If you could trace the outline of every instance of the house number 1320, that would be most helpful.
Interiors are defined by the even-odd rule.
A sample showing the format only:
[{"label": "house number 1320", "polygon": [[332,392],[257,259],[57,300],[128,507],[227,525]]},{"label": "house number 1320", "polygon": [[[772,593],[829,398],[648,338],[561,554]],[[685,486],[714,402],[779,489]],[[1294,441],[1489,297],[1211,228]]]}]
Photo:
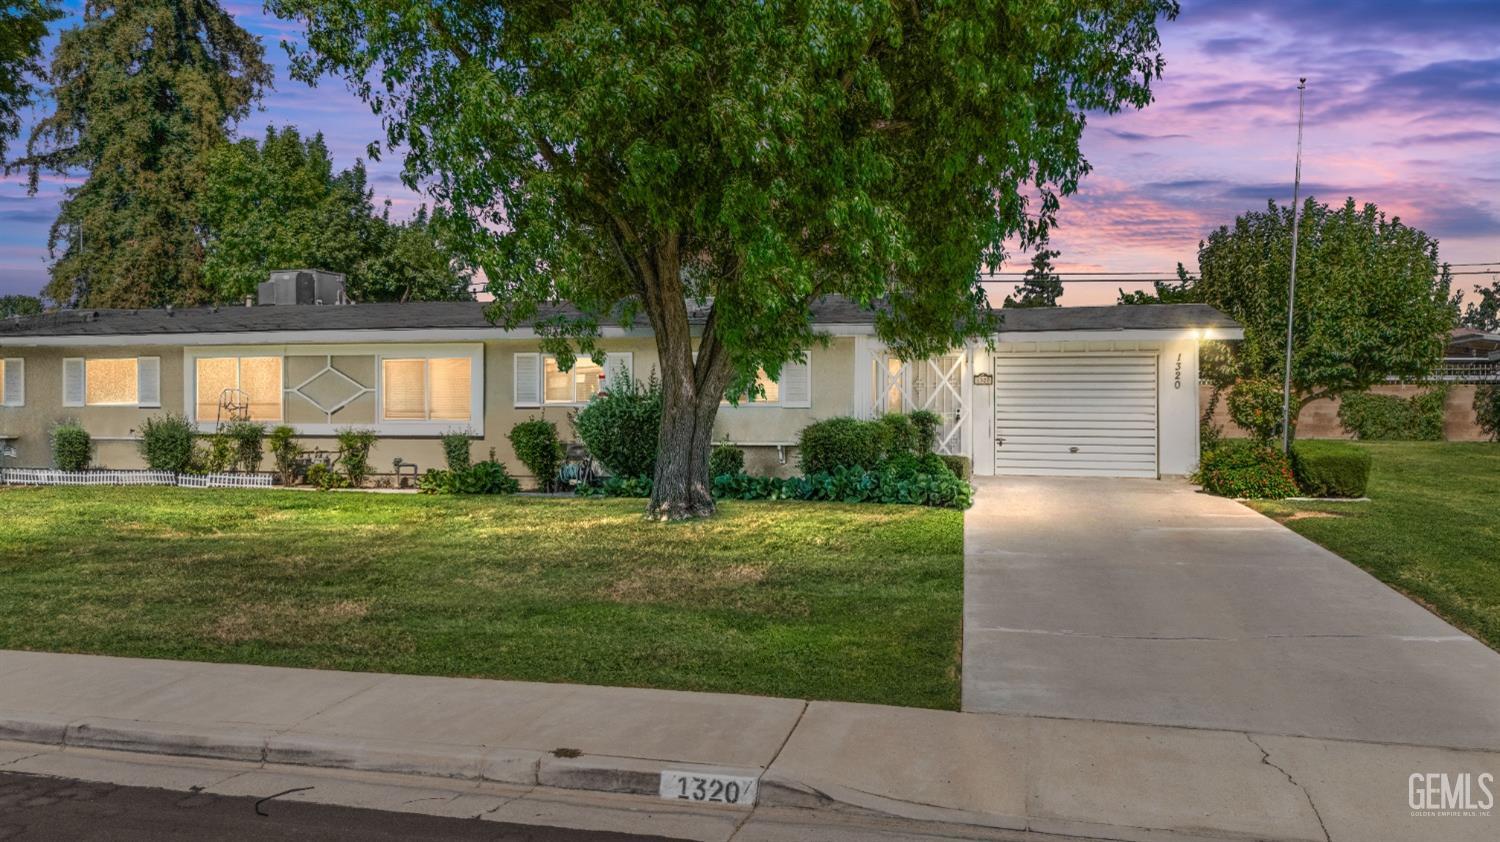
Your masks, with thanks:
[{"label": "house number 1320", "polygon": [[1174,389],[1180,390],[1182,386],[1182,353],[1177,354],[1174,376]]}]

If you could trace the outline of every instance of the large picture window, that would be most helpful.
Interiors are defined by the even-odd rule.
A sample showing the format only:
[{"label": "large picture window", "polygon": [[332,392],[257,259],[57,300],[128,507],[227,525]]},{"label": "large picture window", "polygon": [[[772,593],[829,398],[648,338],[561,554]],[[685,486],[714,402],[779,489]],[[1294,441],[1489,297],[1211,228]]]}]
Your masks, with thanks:
[{"label": "large picture window", "polygon": [[196,419],[201,422],[216,422],[241,413],[251,421],[280,421],[283,417],[283,359],[279,357],[199,357],[195,363],[195,403]]},{"label": "large picture window", "polygon": [[385,421],[449,421],[470,422],[472,415],[472,360],[467,357],[453,358],[388,358],[382,360],[381,372],[382,416]]}]

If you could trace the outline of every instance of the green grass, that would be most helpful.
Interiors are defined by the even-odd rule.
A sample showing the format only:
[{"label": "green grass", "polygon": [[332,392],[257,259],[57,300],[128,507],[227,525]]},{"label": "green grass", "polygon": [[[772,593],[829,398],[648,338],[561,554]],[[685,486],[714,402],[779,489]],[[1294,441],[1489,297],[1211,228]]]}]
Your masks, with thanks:
[{"label": "green grass", "polygon": [[1368,503],[1256,502],[1250,505],[1359,566],[1495,648],[1500,650],[1500,443],[1371,442],[1358,444],[1373,455]]},{"label": "green grass", "polygon": [[0,647],[337,669],[704,690],[956,709],[962,586],[962,513],[901,506],[726,502],[712,521],[675,524],[643,523],[640,500],[456,497],[138,488],[0,488]]}]

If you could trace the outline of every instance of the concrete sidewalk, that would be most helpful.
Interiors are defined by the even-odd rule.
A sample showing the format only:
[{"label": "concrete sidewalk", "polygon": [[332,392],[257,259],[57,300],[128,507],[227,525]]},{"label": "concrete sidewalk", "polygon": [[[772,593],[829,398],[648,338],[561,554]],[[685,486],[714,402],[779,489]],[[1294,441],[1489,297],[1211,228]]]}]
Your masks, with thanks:
[{"label": "concrete sidewalk", "polygon": [[[1009,715],[955,713],[852,704],[635,689],[369,674],[0,651],[0,739],[63,746],[63,752],[102,749],[224,759],[253,764],[309,766],[638,795],[656,799],[662,770],[713,771],[759,778],[759,805],[823,809],[971,826],[1112,839],[1271,839],[1275,840],[1492,839],[1500,835],[1500,810],[1489,816],[1413,816],[1408,805],[1408,777],[1414,773],[1500,773],[1500,753]],[[25,772],[37,758],[0,756],[0,769]]]}]

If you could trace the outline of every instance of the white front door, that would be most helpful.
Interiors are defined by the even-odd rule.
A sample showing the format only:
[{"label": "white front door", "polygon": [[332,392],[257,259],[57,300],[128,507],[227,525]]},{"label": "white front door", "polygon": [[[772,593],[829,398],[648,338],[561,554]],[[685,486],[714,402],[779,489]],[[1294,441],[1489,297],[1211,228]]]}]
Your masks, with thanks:
[{"label": "white front door", "polygon": [[1157,356],[1096,353],[1067,355],[1015,354],[994,357],[995,473],[999,475],[1025,475],[1157,477]]}]

